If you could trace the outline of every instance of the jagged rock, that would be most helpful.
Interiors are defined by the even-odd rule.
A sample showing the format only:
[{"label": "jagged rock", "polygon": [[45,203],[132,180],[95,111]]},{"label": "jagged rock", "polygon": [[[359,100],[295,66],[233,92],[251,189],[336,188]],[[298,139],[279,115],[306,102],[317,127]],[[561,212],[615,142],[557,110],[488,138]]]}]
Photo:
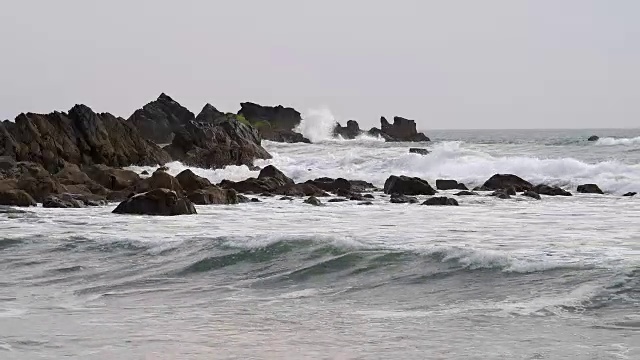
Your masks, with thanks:
[{"label": "jagged rock", "polygon": [[76,105],[67,113],[56,112],[46,115],[28,113],[19,115],[14,123],[3,122],[3,140],[4,146],[0,146],[0,155],[8,155],[19,161],[31,161],[40,164],[51,173],[57,173],[66,162],[79,165],[104,164],[110,166],[149,165],[161,164],[171,160],[167,153],[154,144],[144,139],[131,123],[107,113],[97,114],[85,105]]},{"label": "jagged rock", "polygon": [[304,203],[316,206],[321,206],[323,205],[321,201],[315,197],[313,196],[311,196],[305,200]]},{"label": "jagged rock", "polygon": [[595,135],[593,135],[589,137],[588,140],[589,141],[598,141],[599,139],[599,137]]},{"label": "jagged rock", "polygon": [[45,171],[41,173],[35,173],[25,172],[17,179],[17,187],[32,196],[37,202],[41,202],[48,196],[52,194],[61,194],[67,192],[67,189],[54,178]]},{"label": "jagged rock", "polygon": [[416,177],[398,176],[390,176],[386,181],[384,187],[384,192],[387,194],[416,195],[435,195],[436,191],[431,187],[427,181]]},{"label": "jagged rock", "polygon": [[51,195],[43,200],[43,208],[82,208],[86,206],[82,201],[75,199],[67,194],[64,194],[68,196],[60,195]]},{"label": "jagged rock", "polygon": [[481,188],[483,190],[501,190],[511,188],[515,189],[516,192],[521,192],[532,189],[533,185],[527,181],[526,181],[515,175],[509,174],[495,174],[488,180],[484,184]]},{"label": "jagged rock", "polygon": [[336,123],[333,132],[333,137],[341,137],[344,139],[354,139],[362,134],[362,130],[361,130],[356,120],[350,120],[346,122],[346,127],[342,127],[339,123]]},{"label": "jagged rock", "polygon": [[[190,169],[186,169],[177,175],[176,178],[183,190],[187,192],[187,193],[208,188],[212,186],[211,182],[207,179],[199,176],[192,172]],[[195,200],[194,203],[199,204]]]},{"label": "jagged rock", "polygon": [[36,202],[29,194],[22,190],[14,189],[3,189],[0,184],[0,205],[15,206],[22,207],[37,206]]},{"label": "jagged rock", "polygon": [[395,204],[405,203],[409,203],[413,204],[419,202],[417,198],[415,197],[397,194],[392,194],[390,200],[391,203],[397,203]]},{"label": "jagged rock", "polygon": [[523,191],[523,196],[529,197],[537,200],[541,200],[541,199],[540,195],[536,192],[532,190],[528,190],[524,192]]},{"label": "jagged rock", "polygon": [[377,128],[373,127],[375,128],[371,128],[367,133],[369,136],[381,138],[385,140],[386,141],[395,141],[392,137],[388,135],[381,130]]},{"label": "jagged rock", "polygon": [[604,194],[604,192],[595,184],[585,184],[577,187],[577,191],[580,193],[589,193],[600,194]]},{"label": "jagged rock", "polygon": [[262,125],[264,126],[258,128],[259,133],[262,137],[262,139],[276,142],[289,143],[311,143],[311,141],[300,133],[296,132],[292,130],[280,129],[273,129],[269,126]]},{"label": "jagged rock", "polygon": [[439,179],[437,180],[436,181],[436,188],[439,190],[468,190],[466,186],[464,184],[460,183],[459,183],[455,180],[447,180]]},{"label": "jagged rock", "polygon": [[239,202],[238,195],[236,191],[232,189],[223,189],[213,185],[203,189],[198,189],[194,190],[187,195],[188,199],[192,202],[197,205],[229,204],[238,204]]},{"label": "jagged rock", "polygon": [[86,175],[92,180],[104,187],[111,190],[117,191],[126,189],[131,187],[138,183],[141,179],[139,175],[133,171],[116,168],[113,168],[103,164],[96,165],[85,166],[83,169]]},{"label": "jagged rock", "polygon": [[142,180],[136,184],[133,188],[136,193],[147,192],[156,189],[166,189],[174,191],[181,195],[184,191],[179,181],[174,177],[167,173],[163,171],[155,171],[151,177]]},{"label": "jagged rock", "polygon": [[538,194],[542,195],[555,196],[571,196],[573,195],[569,192],[559,187],[555,186],[551,186],[543,184],[540,184],[535,186],[532,190]]},{"label": "jagged rock", "polygon": [[176,131],[189,122],[196,119],[193,113],[179,104],[170,97],[163,93],[154,101],[147,104],[141,109],[136,110],[128,120],[132,124],[136,127],[145,138],[158,144],[166,144],[171,142],[175,131]]},{"label": "jagged rock", "polygon": [[422,205],[437,206],[457,206],[459,205],[456,199],[452,198],[444,197],[432,197],[423,202]]},{"label": "jagged rock", "polygon": [[284,185],[294,184],[294,181],[288,177],[273,165],[268,165],[260,171],[258,179],[273,178],[280,181]]},{"label": "jagged rock", "polygon": [[109,193],[107,189],[93,180],[76,165],[75,164],[65,163],[64,167],[57,173],[54,176],[60,183],[66,187],[68,192],[75,193],[81,193],[86,194],[88,193],[101,195],[105,195]]},{"label": "jagged rock", "polygon": [[385,117],[381,117],[381,132],[384,133],[390,137],[392,141],[398,141],[417,142],[430,141],[430,139],[422,133],[418,133],[416,129],[416,125],[415,121],[396,116],[394,119],[393,125],[388,122]]},{"label": "jagged rock", "polygon": [[233,115],[210,122],[189,122],[175,134],[172,144],[164,148],[175,160],[179,160],[188,165],[204,168],[222,168],[228,165],[252,165],[255,159],[268,159],[272,157],[261,145],[261,137],[254,128],[239,121]]},{"label": "jagged rock", "polygon": [[112,213],[122,214],[157,215],[171,216],[176,215],[195,214],[197,213],[194,205],[187,197],[180,196],[174,191],[166,189],[155,189],[148,192],[135,195],[120,203]]},{"label": "jagged rock", "polygon": [[632,197],[638,194],[636,193],[638,192],[630,192],[626,193],[622,196],[627,197]]},{"label": "jagged rock", "polygon": [[413,153],[423,155],[427,155],[431,152],[427,149],[421,148],[410,148],[409,151],[409,153]]},{"label": "jagged rock", "polygon": [[464,190],[466,191],[461,191],[453,195],[456,196],[475,196],[479,195],[478,193],[470,191],[468,191]]},{"label": "jagged rock", "polygon": [[299,125],[302,119],[299,112],[292,108],[286,108],[280,105],[275,107],[267,106],[263,106],[250,102],[241,103],[241,108],[238,113],[238,114],[243,116],[246,120],[255,125],[261,122],[265,122],[273,129],[293,130]]}]

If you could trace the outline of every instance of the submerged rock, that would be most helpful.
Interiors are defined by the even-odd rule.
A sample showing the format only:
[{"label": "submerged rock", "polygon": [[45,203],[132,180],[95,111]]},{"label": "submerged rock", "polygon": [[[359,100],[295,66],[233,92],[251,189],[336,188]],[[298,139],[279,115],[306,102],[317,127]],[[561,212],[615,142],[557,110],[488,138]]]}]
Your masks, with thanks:
[{"label": "submerged rock", "polygon": [[404,195],[396,194],[392,194],[390,200],[390,202],[396,204],[409,203],[414,204],[419,202],[419,201],[416,197]]},{"label": "submerged rock", "polygon": [[67,196],[61,195],[51,195],[44,199],[43,204],[43,208],[83,208],[86,206],[83,201],[75,199],[67,194],[64,194]]},{"label": "submerged rock", "polygon": [[427,155],[431,152],[427,149],[421,148],[410,148],[409,151],[409,153],[413,153],[423,155]]},{"label": "submerged rock", "polygon": [[148,192],[135,195],[119,204],[112,213],[121,214],[155,215],[168,216],[192,214],[197,214],[194,204],[187,198],[180,196],[174,191],[167,189],[155,189]]},{"label": "submerged rock", "polygon": [[495,191],[488,196],[496,197],[500,199],[510,199],[511,197],[508,193],[503,190],[497,190],[499,191]]},{"label": "submerged rock", "polygon": [[398,176],[390,176],[386,181],[384,185],[384,192],[387,194],[416,195],[435,195],[436,191],[431,187],[427,181],[416,177]]},{"label": "submerged rock", "polygon": [[626,193],[622,196],[627,197],[632,197],[638,194],[636,193],[638,192],[630,192]]},{"label": "submerged rock", "polygon": [[577,187],[577,191],[580,193],[587,193],[600,194],[604,194],[604,192],[595,184],[585,184]]},{"label": "submerged rock", "polygon": [[589,141],[598,141],[599,139],[599,137],[595,135],[593,135],[589,137],[588,140]]},{"label": "submerged rock", "polygon": [[312,196],[308,198],[304,201],[304,203],[316,206],[321,206],[323,205],[321,201],[315,197],[313,196]]},{"label": "submerged rock", "polygon": [[444,197],[432,197],[423,202],[422,205],[437,206],[457,206],[459,205],[456,199],[452,198]]},{"label": "submerged rock", "polygon": [[535,186],[532,190],[537,193],[541,195],[556,196],[571,196],[573,195],[569,192],[559,187],[555,186],[550,186],[542,184]]},{"label": "submerged rock", "polygon": [[541,200],[541,198],[539,194],[534,191],[530,190],[526,190],[528,191],[523,192],[523,196],[529,197],[537,200]]},{"label": "submerged rock", "polygon": [[0,205],[13,206],[24,207],[37,206],[36,202],[29,194],[22,190],[15,189],[7,190],[0,189]]},{"label": "submerged rock", "polygon": [[453,195],[456,196],[475,196],[479,195],[478,193],[470,191],[461,191]]}]

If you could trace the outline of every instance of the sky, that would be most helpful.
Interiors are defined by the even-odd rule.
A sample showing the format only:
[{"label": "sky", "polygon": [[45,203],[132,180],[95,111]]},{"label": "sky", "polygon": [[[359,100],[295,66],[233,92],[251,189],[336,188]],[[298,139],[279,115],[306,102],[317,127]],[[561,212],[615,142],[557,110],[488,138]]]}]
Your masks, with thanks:
[{"label": "sky", "polygon": [[0,119],[12,119],[21,112],[66,111],[81,102],[100,112],[109,112],[125,118],[164,91],[196,114],[207,101],[223,111],[237,112],[240,102],[292,106],[304,113],[309,109],[328,108],[337,120],[357,119],[363,128],[379,124],[380,116],[401,116],[417,120],[418,129],[551,128],[640,127],[640,1],[632,0],[450,0],[340,0],[308,1],[296,0],[214,1],[123,0],[97,1],[75,0],[24,0],[0,2]]}]

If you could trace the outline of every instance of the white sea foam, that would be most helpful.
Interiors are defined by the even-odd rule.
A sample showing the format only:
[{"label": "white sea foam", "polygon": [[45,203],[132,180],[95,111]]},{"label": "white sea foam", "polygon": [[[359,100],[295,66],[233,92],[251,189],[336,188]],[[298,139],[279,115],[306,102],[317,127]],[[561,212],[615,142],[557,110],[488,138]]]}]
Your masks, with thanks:
[{"label": "white sea foam", "polygon": [[321,108],[319,109],[312,109],[306,112],[303,116],[303,120],[297,128],[296,130],[302,134],[311,141],[315,143],[332,139],[333,135],[333,130],[335,126],[336,122],[335,118],[328,108]]},{"label": "white sea foam", "polygon": [[601,138],[595,143],[596,145],[607,146],[625,145],[626,146],[640,145],[640,137],[628,138],[617,138],[607,137],[605,138]]}]

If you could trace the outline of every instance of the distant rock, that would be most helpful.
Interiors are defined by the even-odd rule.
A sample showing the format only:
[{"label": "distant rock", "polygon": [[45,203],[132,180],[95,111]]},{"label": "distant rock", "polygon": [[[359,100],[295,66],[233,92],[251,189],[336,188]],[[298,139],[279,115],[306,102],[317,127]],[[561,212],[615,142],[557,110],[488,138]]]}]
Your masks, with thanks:
[{"label": "distant rock", "polygon": [[341,137],[344,139],[354,139],[362,134],[364,132],[360,128],[358,123],[354,120],[350,120],[346,122],[346,127],[342,127],[340,123],[336,123],[333,132],[334,137]]},{"label": "distant rock", "polygon": [[584,193],[604,194],[604,193],[596,184],[585,184],[577,187],[577,192],[582,193]]},{"label": "distant rock", "polygon": [[327,202],[331,203],[346,202],[350,200],[343,198],[342,198],[334,198],[327,201]]},{"label": "distant rock", "polygon": [[43,208],[83,208],[86,206],[84,202],[80,200],[78,200],[67,194],[63,195],[51,195],[44,199],[43,204]]},{"label": "distant rock", "polygon": [[638,192],[630,192],[626,193],[622,196],[627,197],[632,197],[638,194],[636,193]]},{"label": "distant rock", "polygon": [[390,176],[386,181],[384,187],[384,192],[387,194],[414,195],[435,195],[436,191],[431,187],[427,181],[416,177],[398,176]]},{"label": "distant rock", "polygon": [[538,194],[542,195],[555,196],[571,196],[573,195],[569,192],[559,187],[555,186],[551,186],[543,184],[540,184],[535,186],[532,190]]},{"label": "distant rock", "polygon": [[421,148],[410,148],[408,152],[422,155],[427,155],[431,152],[427,149]]},{"label": "distant rock", "polygon": [[460,183],[459,183],[455,180],[449,180],[439,179],[437,180],[436,181],[436,188],[439,190],[468,190],[468,189],[464,184]]},{"label": "distant rock", "polygon": [[302,122],[301,113],[292,108],[284,107],[279,105],[274,107],[268,106],[264,106],[249,102],[241,103],[241,108],[238,114],[243,116],[248,121],[253,124],[264,122],[268,123],[272,129],[278,129],[293,130]]},{"label": "distant rock", "polygon": [[589,141],[598,141],[599,139],[599,137],[595,135],[593,135],[589,137],[588,140]]},{"label": "distant rock", "polygon": [[365,205],[363,206],[373,205],[373,202],[369,201],[363,201],[365,202],[360,202],[356,204],[359,205]]},{"label": "distant rock", "polygon": [[536,192],[532,190],[528,190],[524,192],[523,191],[523,196],[529,197],[537,200],[541,200],[541,199],[540,195]]},{"label": "distant rock", "polygon": [[534,186],[532,184],[515,175],[509,174],[495,174],[488,180],[484,184],[481,188],[483,190],[502,190],[510,188],[514,189],[518,192],[523,192],[527,190],[531,190]]},{"label": "distant rock", "polygon": [[113,212],[117,214],[159,215],[167,216],[193,214],[197,213],[195,207],[191,201],[185,197],[179,195],[174,191],[166,189],[155,189],[148,192],[135,195],[120,203]]},{"label": "distant rock", "polygon": [[29,194],[22,190],[12,189],[2,189],[0,184],[0,205],[23,207],[37,206],[36,202]]},{"label": "distant rock", "polygon": [[388,135],[378,128],[373,127],[366,133],[370,136],[383,139],[390,142],[393,141],[397,141],[394,138]]},{"label": "distant rock", "polygon": [[453,195],[456,196],[475,196],[479,195],[478,193],[470,191],[461,191]]},{"label": "distant rock", "polygon": [[437,206],[457,206],[459,205],[456,199],[452,198],[444,197],[432,197],[423,202],[422,205]]},{"label": "distant rock", "polygon": [[389,136],[390,141],[421,142],[430,141],[428,137],[422,133],[418,133],[416,129],[416,125],[415,121],[396,116],[392,125],[383,117],[381,117],[381,132]]},{"label": "distant rock", "polygon": [[173,137],[174,132],[189,122],[195,120],[194,114],[167,95],[163,93],[154,101],[147,104],[142,108],[135,111],[128,120],[132,124],[136,127],[145,138],[158,144],[166,144],[171,142]]},{"label": "distant rock", "polygon": [[414,204],[419,202],[419,201],[416,197],[398,194],[392,194],[390,198],[390,202],[395,204],[408,203]]},{"label": "distant rock", "polygon": [[490,194],[489,196],[496,197],[500,199],[510,199],[511,197],[508,193],[503,190],[497,190]]},{"label": "distant rock", "polygon": [[273,129],[268,126],[263,126],[258,128],[258,130],[264,140],[270,140],[268,141],[287,143],[310,143],[312,142],[301,134],[292,130],[282,129]]},{"label": "distant rock", "polygon": [[316,206],[321,206],[323,205],[321,201],[315,197],[313,196],[312,196],[308,198],[304,201],[304,203]]}]

